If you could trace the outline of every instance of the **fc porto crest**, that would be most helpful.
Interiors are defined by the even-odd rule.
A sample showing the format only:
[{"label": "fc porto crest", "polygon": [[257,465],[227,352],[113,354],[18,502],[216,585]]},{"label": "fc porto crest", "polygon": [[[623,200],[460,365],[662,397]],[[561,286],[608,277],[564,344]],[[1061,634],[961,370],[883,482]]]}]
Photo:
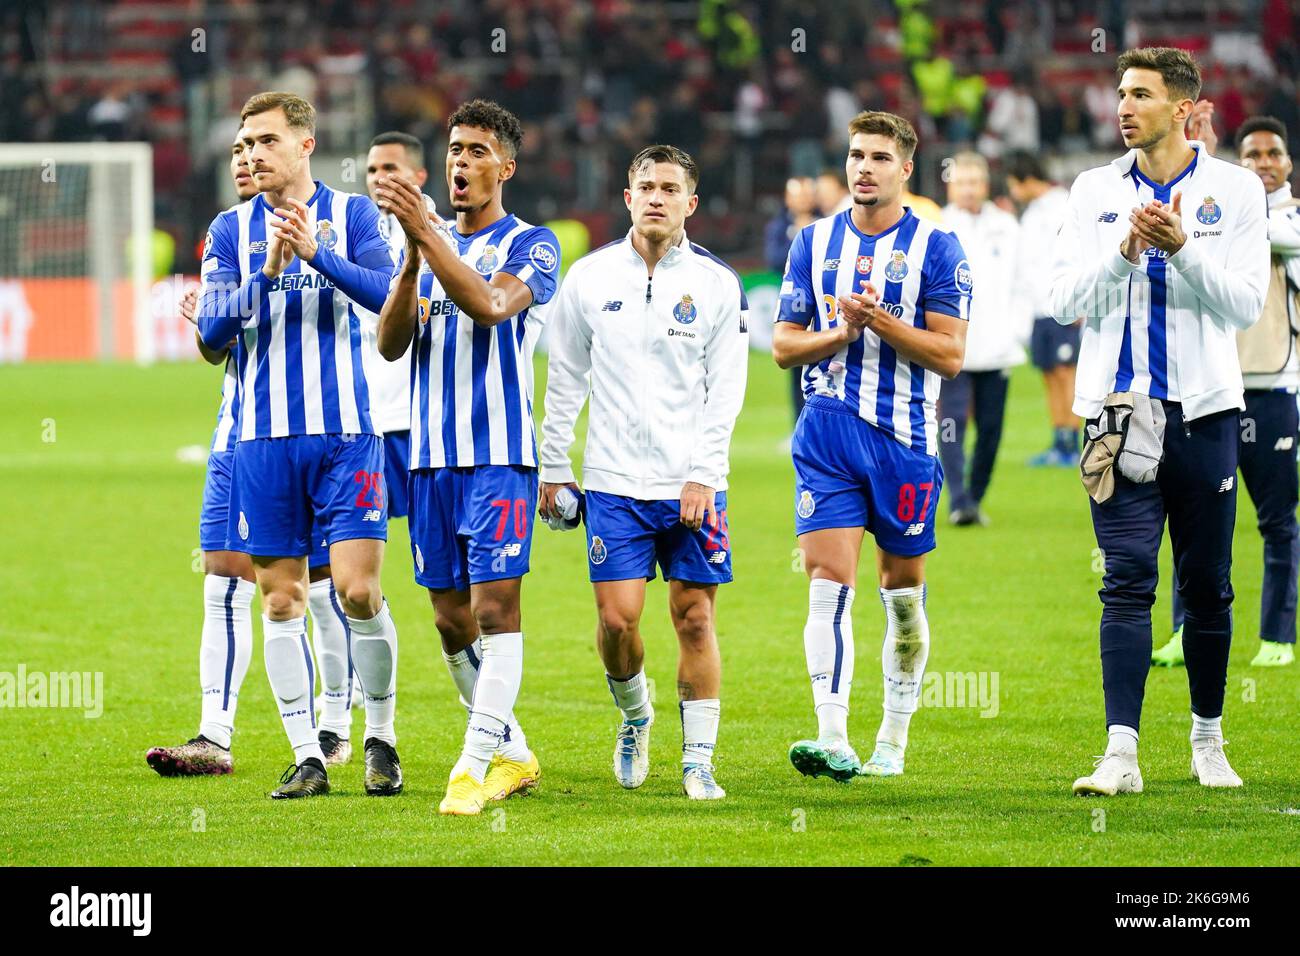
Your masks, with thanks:
[{"label": "fc porto crest", "polygon": [[498,264],[497,248],[493,245],[487,245],[483,252],[475,264],[475,269],[480,273],[486,275],[490,275],[496,271]]},{"label": "fc porto crest", "polygon": [[337,235],[332,227],[332,222],[327,219],[322,219],[317,221],[317,227],[315,238],[318,245],[326,249],[333,250],[337,241]]},{"label": "fc porto crest", "polygon": [[593,535],[592,541],[589,550],[589,554],[590,562],[594,565],[600,565],[607,559],[608,553],[607,549],[601,537],[597,535]]},{"label": "fc porto crest", "polygon": [[902,282],[909,273],[906,253],[900,250],[896,250],[891,253],[890,260],[884,271],[885,278],[892,282]]},{"label": "fc porto crest", "polygon": [[1222,214],[1221,207],[1216,204],[1212,196],[1207,196],[1197,210],[1196,217],[1199,222],[1205,225],[1211,225],[1219,221]]},{"label": "fc porto crest", "polygon": [[697,319],[698,311],[694,305],[692,296],[688,294],[682,296],[681,300],[674,308],[672,313],[675,320],[681,324],[688,325],[692,323]]},{"label": "fc porto crest", "polygon": [[250,533],[250,529],[244,512],[241,510],[239,514],[238,530],[241,540],[247,541]]},{"label": "fc porto crest", "polygon": [[805,519],[810,518],[813,514],[815,510],[815,503],[812,495],[809,490],[802,491],[796,508],[796,512],[799,517]]},{"label": "fc porto crest", "polygon": [[856,271],[861,274],[870,276],[874,261],[874,256],[870,255],[860,255],[856,257]]}]

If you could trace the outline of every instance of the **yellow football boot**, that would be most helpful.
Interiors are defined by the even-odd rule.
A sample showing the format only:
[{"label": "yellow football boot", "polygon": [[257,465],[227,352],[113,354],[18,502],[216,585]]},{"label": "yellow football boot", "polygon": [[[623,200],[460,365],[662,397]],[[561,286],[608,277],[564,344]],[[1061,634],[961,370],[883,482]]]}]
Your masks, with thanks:
[{"label": "yellow football boot", "polygon": [[439,806],[439,813],[445,815],[478,815],[484,806],[483,786],[475,780],[467,769],[450,779],[446,794]]},{"label": "yellow football boot", "polygon": [[536,756],[530,750],[527,761],[516,761],[505,758],[498,754],[493,757],[482,788],[483,802],[501,801],[517,793],[527,793],[536,787],[540,778],[540,768]]}]

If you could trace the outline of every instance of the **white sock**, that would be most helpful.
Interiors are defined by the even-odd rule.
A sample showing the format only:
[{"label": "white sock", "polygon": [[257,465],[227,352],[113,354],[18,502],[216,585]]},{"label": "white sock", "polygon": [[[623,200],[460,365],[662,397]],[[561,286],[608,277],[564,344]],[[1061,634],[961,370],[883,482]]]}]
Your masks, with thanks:
[{"label": "white sock", "polygon": [[[472,711],[472,705],[482,652],[480,640],[476,641],[452,656],[443,651],[443,657],[460,697],[460,701],[467,711]],[[515,716],[512,712],[507,721],[505,735],[498,750],[505,759],[523,762],[529,757],[526,738]]]},{"label": "white sock", "polygon": [[251,602],[256,589],[254,584],[240,578],[207,574],[204,580],[204,616],[201,634],[199,669],[201,688],[201,717],[198,733],[222,747],[231,747],[238,694],[250,662],[252,650]]},{"label": "white sock", "polygon": [[461,756],[452,772],[452,777],[468,769],[475,780],[482,782],[493,754],[505,738],[510,717],[521,686],[523,658],[523,636],[520,631],[479,636],[482,654]]},{"label": "white sock", "polygon": [[1201,717],[1193,712],[1192,717],[1192,727],[1190,737],[1193,743],[1199,740],[1211,739],[1221,741],[1223,736],[1221,727],[1222,717],[1208,718]]},{"label": "white sock", "polygon": [[364,740],[375,738],[395,747],[397,740],[394,727],[396,696],[396,676],[398,652],[397,632],[385,599],[375,617],[364,621],[346,617],[352,636],[353,662],[363,688],[366,715]]},{"label": "white sock", "polygon": [[643,720],[652,717],[653,709],[650,702],[644,668],[627,679],[617,679],[607,674],[607,683],[616,704],[627,721],[632,722]]},{"label": "white sock", "polygon": [[683,765],[702,765],[711,767],[720,721],[720,699],[703,699],[679,702],[683,732]]},{"label": "white sock", "polygon": [[853,588],[827,579],[812,579],[809,588],[809,611],[804,630],[804,644],[807,667],[811,682],[820,741],[847,743],[847,723],[850,693],[854,668],[854,650],[851,609],[855,592]]},{"label": "white sock", "polygon": [[315,758],[324,764],[324,758],[318,741],[312,694],[314,683],[314,668],[306,636],[306,618],[302,617],[283,621],[273,621],[263,614],[265,665],[270,684],[279,706],[282,722],[295,756],[295,762],[301,764],[308,758]]},{"label": "white sock", "polygon": [[320,729],[330,731],[345,739],[350,738],[352,665],[350,647],[351,638],[346,619],[338,602],[332,580],[328,578],[309,584],[308,604],[312,621],[312,643],[320,670],[323,698]]},{"label": "white sock", "polygon": [[1122,754],[1136,756],[1137,752],[1138,733],[1136,729],[1123,725],[1108,725],[1108,742],[1106,754]]},{"label": "white sock", "polygon": [[908,727],[919,703],[922,681],[930,645],[929,627],[925,611],[925,584],[915,587],[886,590],[879,589],[887,616],[887,627],[882,650],[882,667],[884,678],[884,715],[876,742],[889,742],[906,749]]}]

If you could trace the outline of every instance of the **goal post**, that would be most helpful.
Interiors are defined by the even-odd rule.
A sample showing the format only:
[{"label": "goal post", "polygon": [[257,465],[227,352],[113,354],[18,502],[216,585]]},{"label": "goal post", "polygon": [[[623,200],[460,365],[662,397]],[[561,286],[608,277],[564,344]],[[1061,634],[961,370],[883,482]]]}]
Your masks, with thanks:
[{"label": "goal post", "polygon": [[147,364],[156,358],[156,319],[153,306],[153,190],[152,147],[146,143],[92,143],[0,143],[0,363],[32,360],[131,359]]}]

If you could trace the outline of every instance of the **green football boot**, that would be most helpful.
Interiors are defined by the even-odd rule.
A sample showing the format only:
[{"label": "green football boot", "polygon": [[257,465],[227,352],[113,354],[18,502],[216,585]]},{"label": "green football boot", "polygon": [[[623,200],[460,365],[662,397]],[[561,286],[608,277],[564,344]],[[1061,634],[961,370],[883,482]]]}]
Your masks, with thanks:
[{"label": "green football boot", "polygon": [[1184,665],[1184,657],[1182,645],[1182,636],[1183,630],[1180,626],[1165,645],[1157,650],[1153,651],[1151,660],[1152,666],[1165,667],[1176,667]]},{"label": "green football boot", "polygon": [[861,768],[861,761],[848,743],[839,741],[827,742],[811,740],[801,740],[792,745],[789,752],[790,761],[801,774],[814,777],[827,776],[841,783],[848,783],[857,776]]}]

